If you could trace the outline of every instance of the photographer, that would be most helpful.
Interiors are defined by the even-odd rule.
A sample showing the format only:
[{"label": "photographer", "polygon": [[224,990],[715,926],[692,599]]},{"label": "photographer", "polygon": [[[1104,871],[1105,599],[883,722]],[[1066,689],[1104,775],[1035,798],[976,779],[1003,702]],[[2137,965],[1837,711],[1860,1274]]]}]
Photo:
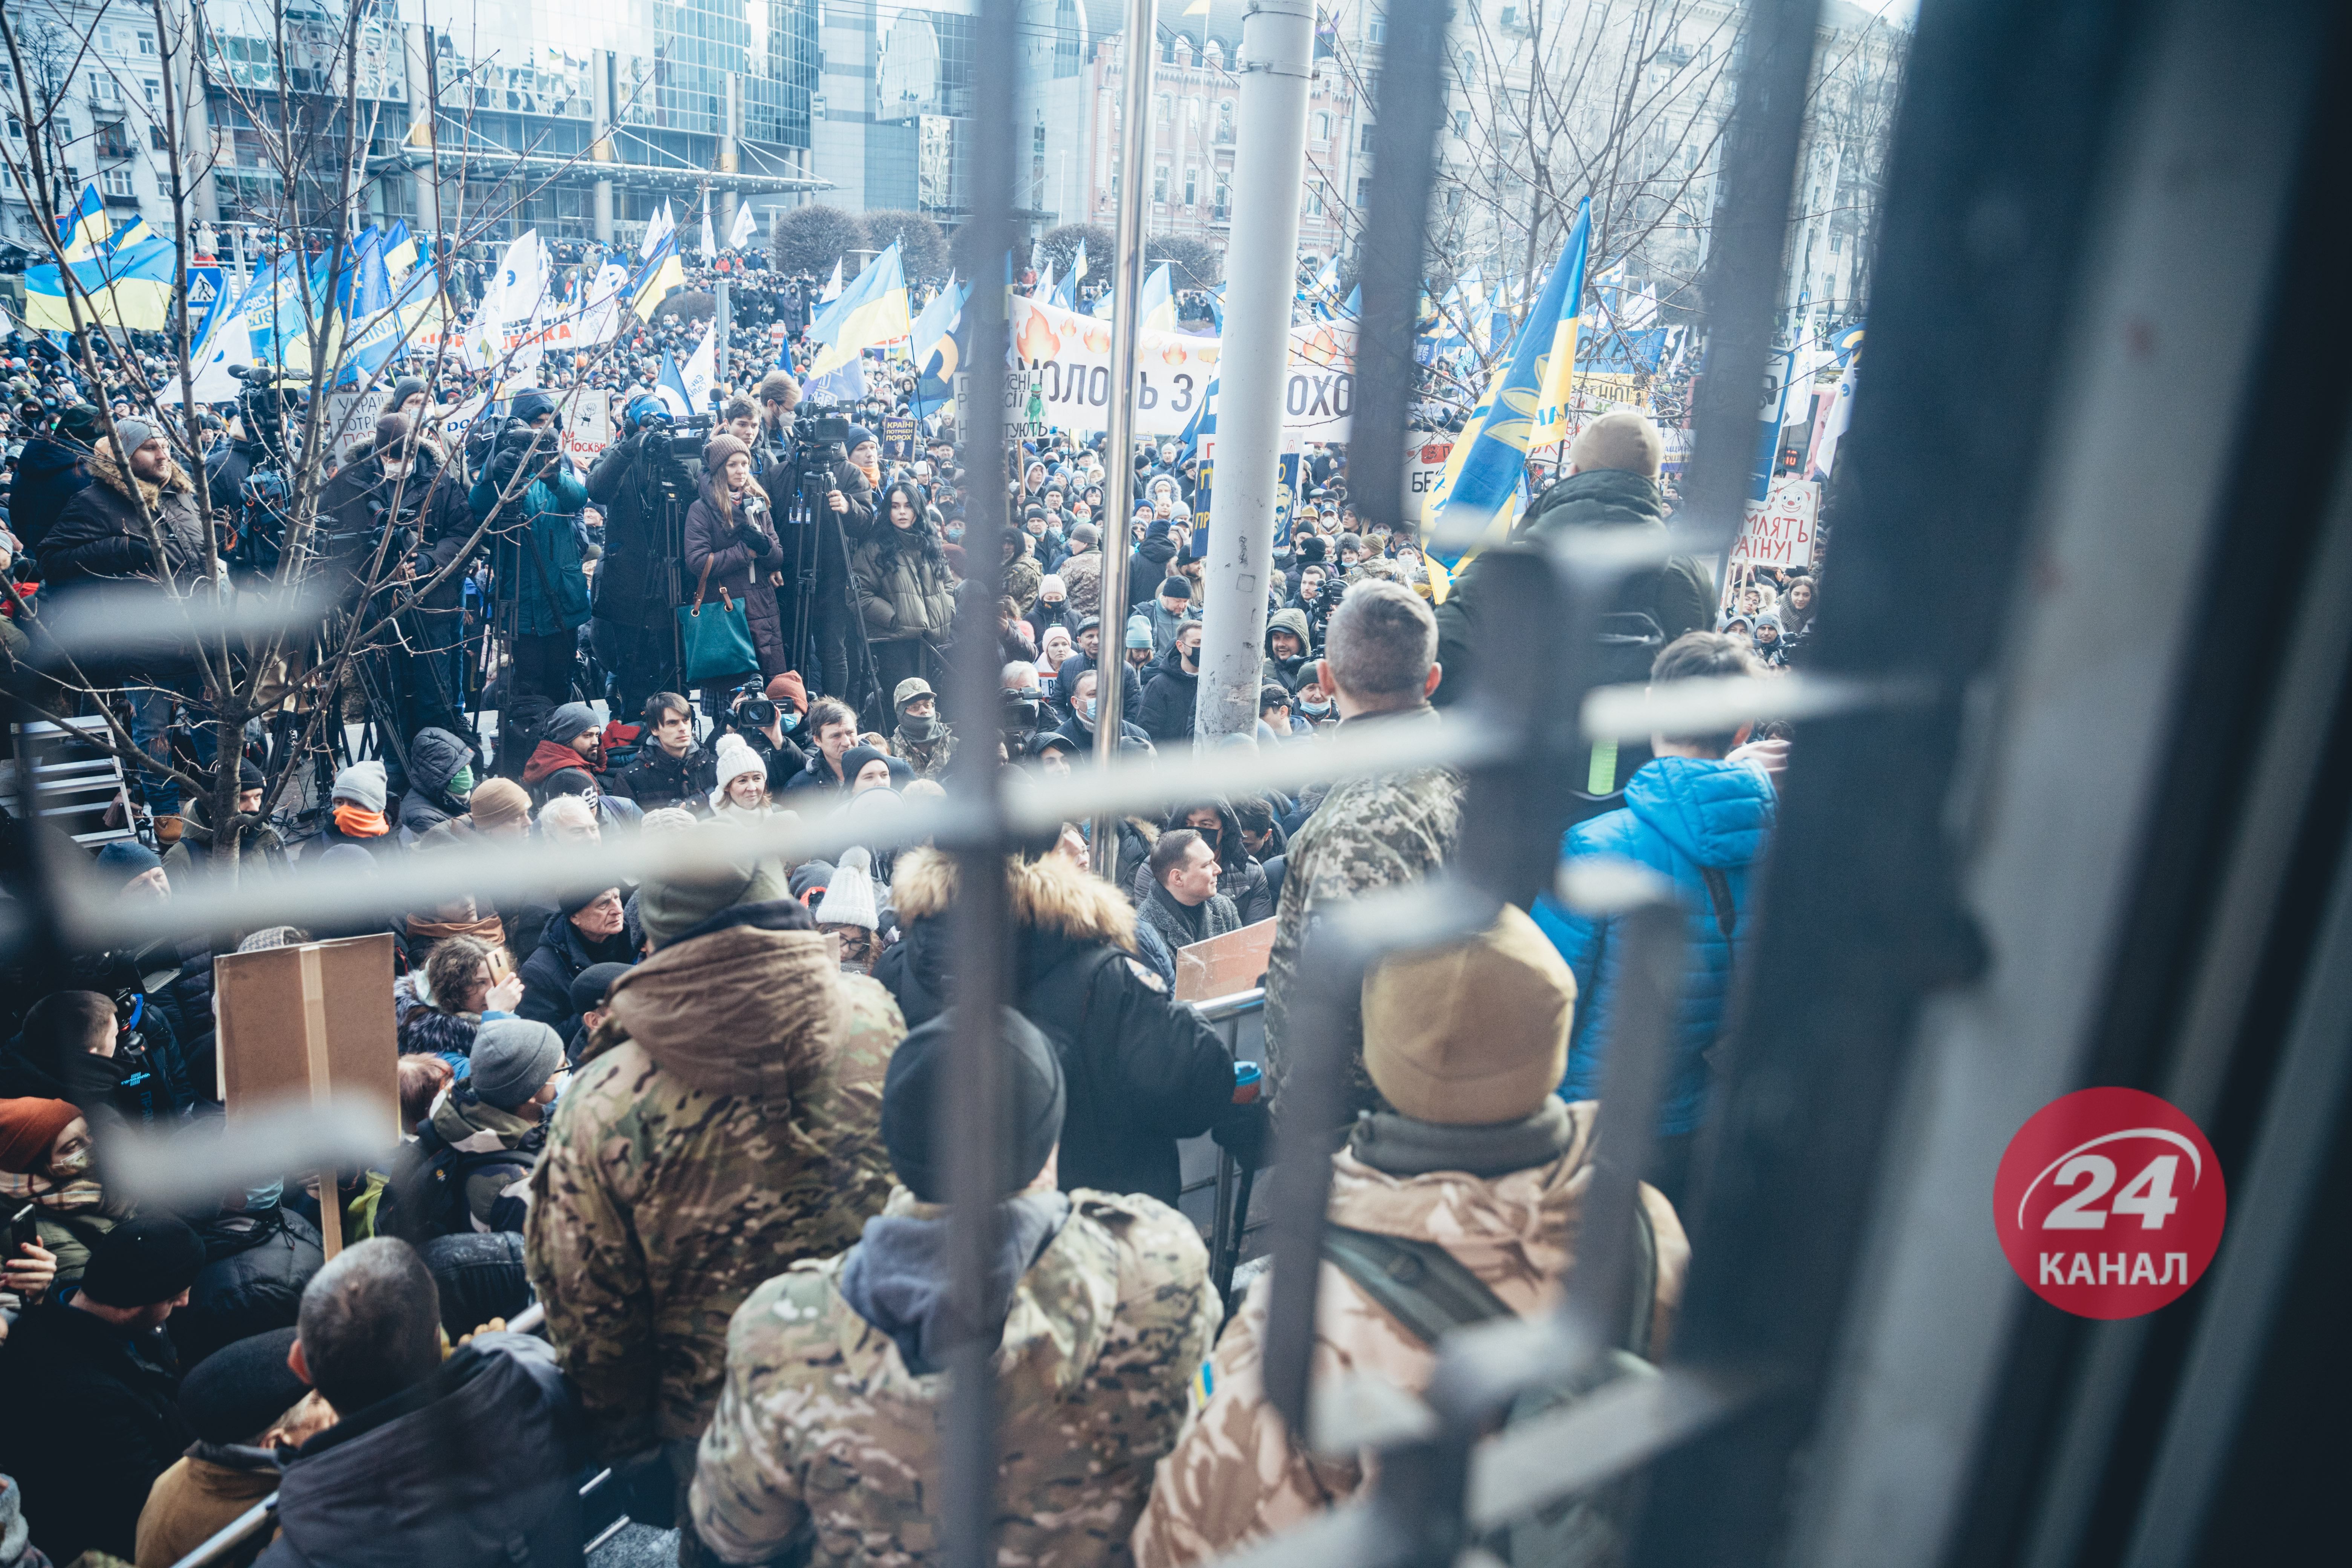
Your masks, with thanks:
[{"label": "photographer", "polygon": [[772,679],[788,668],[774,586],[782,584],[783,559],[765,490],[751,478],[750,448],[730,435],[714,435],[703,448],[703,479],[685,521],[684,571],[708,602],[716,601],[721,590],[746,606],[746,616],[761,674]]},{"label": "photographer", "polygon": [[781,697],[782,682],[771,681],[764,689],[759,684],[748,684],[732,697],[727,729],[743,740],[764,764],[767,777],[781,790],[784,781],[807,769],[809,753],[787,736],[787,723],[798,724],[801,714]]},{"label": "photographer", "polygon": [[682,545],[682,518],[695,493],[695,475],[674,453],[671,416],[657,396],[647,392],[631,399],[625,411],[625,435],[597,458],[586,479],[586,493],[605,511],[605,548],[595,573],[593,605],[594,645],[619,688],[615,711],[635,711],[655,695],[677,687],[674,612],[677,597],[670,567]]},{"label": "photographer", "polygon": [[[879,486],[879,444],[864,426],[850,426],[843,448],[845,454],[824,466],[831,488],[817,499],[820,528],[829,521],[839,531],[840,548],[820,542],[815,595],[815,637],[824,692],[849,696],[854,664],[849,639],[861,633],[850,593],[853,560],[875,533],[877,522],[877,489]],[[885,690],[894,683],[888,674],[877,674]]]},{"label": "photographer", "polygon": [[588,499],[582,479],[557,446],[555,405],[546,393],[535,390],[520,394],[468,499],[477,521],[493,519],[495,531],[507,543],[499,552],[499,595],[513,609],[512,694],[507,700],[535,695],[557,705],[569,700],[577,655],[577,628],[588,621],[590,612],[578,523]]}]

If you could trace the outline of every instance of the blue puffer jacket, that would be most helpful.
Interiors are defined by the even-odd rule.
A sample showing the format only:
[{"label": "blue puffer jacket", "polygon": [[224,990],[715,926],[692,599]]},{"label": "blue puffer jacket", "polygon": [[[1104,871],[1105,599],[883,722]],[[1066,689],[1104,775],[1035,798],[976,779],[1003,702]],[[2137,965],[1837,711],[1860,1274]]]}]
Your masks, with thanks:
[{"label": "blue puffer jacket", "polygon": [[[1565,837],[1564,857],[1616,856],[1667,877],[1686,910],[1688,952],[1658,1129],[1663,1136],[1695,1130],[1705,1110],[1708,1070],[1704,1056],[1722,1029],[1736,957],[1751,937],[1748,894],[1751,868],[1762,856],[1778,803],[1765,773],[1744,763],[1666,756],[1645,763],[1626,784],[1625,807],[1580,823]],[[1575,971],[1579,997],[1562,1097],[1571,1101],[1600,1098],[1613,1022],[1621,959],[1612,920],[1567,910],[1547,894],[1538,900],[1534,916]],[[1720,868],[1738,918],[1728,937],[1722,931],[1702,868]]]},{"label": "blue puffer jacket", "polygon": [[[567,459],[560,464],[553,479],[534,479],[500,510],[499,526],[516,536],[518,582],[500,591],[518,599],[520,633],[542,637],[575,628],[590,619],[590,597],[577,525],[588,500],[585,488]],[[477,520],[488,517],[499,500],[499,490],[486,472],[470,491],[469,503]],[[519,500],[522,528],[511,529]]]}]

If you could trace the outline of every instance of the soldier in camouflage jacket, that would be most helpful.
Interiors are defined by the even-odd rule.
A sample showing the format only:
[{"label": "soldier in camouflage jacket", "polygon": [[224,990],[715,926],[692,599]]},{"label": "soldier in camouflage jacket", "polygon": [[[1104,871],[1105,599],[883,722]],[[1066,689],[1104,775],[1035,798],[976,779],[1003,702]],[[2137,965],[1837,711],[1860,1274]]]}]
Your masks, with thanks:
[{"label": "soldier in camouflage jacket", "polygon": [[[1207,1353],[1222,1312],[1202,1240],[1189,1220],[1152,1198],[1080,1190],[1068,1195],[1069,1215],[1016,1286],[998,1355],[998,1563],[1033,1568],[1082,1568],[1129,1563],[1126,1540],[1142,1509],[1153,1466],[1171,1447],[1185,1414],[1187,1387]],[[702,1448],[691,1504],[700,1539],[725,1562],[757,1564],[813,1533],[809,1564],[910,1567],[940,1559],[936,1511],[948,1374],[911,1372],[898,1342],[848,1305],[839,1286],[847,1258],[799,1263],[751,1295],[729,1331],[726,1384]],[[935,1217],[945,1212],[899,1188],[886,1212],[892,1217]]]},{"label": "soldier in camouflage jacket", "polygon": [[664,946],[614,984],[609,1015],[555,1110],[545,1153],[532,1175],[527,1262],[551,1335],[604,1457],[665,1445],[682,1477],[719,1395],[729,1318],[755,1286],[794,1259],[834,1256],[848,1247],[889,1195],[890,1171],[877,1127],[887,1063],[906,1029],[898,1005],[877,983],[841,973],[803,905],[787,900],[730,908]]}]

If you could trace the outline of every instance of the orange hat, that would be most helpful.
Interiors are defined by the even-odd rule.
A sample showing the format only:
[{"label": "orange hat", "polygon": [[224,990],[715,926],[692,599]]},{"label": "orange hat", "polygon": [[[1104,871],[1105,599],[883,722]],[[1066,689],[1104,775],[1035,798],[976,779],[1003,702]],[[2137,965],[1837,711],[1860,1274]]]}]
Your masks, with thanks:
[{"label": "orange hat", "polygon": [[0,1171],[25,1174],[44,1163],[57,1138],[83,1113],[74,1105],[62,1100],[26,1098],[0,1100]]}]

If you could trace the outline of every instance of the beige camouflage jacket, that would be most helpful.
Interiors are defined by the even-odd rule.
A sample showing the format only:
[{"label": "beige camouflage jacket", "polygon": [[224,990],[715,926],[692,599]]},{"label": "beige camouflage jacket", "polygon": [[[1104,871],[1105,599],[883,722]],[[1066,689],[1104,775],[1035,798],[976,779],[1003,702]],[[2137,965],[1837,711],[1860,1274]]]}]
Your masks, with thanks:
[{"label": "beige camouflage jacket", "polygon": [[[1303,949],[1310,923],[1328,916],[1333,905],[1382,889],[1425,880],[1453,858],[1459,839],[1465,785],[1461,773],[1446,767],[1424,767],[1348,781],[1334,787],[1289,842],[1287,866],[1277,907],[1265,984],[1265,1066],[1269,1090],[1278,1100],[1297,1026],[1294,1020]],[[1362,1067],[1360,1009],[1351,1005],[1347,1027],[1355,1062],[1350,1107],[1360,1110],[1388,1110]],[[1424,706],[1412,712],[1349,721],[1349,725],[1409,726],[1436,724],[1435,711]]]},{"label": "beige camouflage jacket", "polygon": [[[1191,1223],[1152,1198],[1080,1190],[1066,1224],[1017,1285],[999,1357],[998,1563],[1023,1568],[1080,1568],[1128,1563],[1127,1542],[1155,1461],[1167,1453],[1184,1414],[1187,1387],[1206,1353],[1222,1312],[1202,1242]],[[895,1342],[846,1305],[835,1284],[845,1259],[800,1264],[758,1289],[737,1316],[729,1337],[726,1386],[702,1446],[691,1497],[694,1525],[704,1542],[730,1563],[762,1563],[807,1525],[814,1528],[813,1564],[907,1568],[936,1560],[940,1542],[929,1500],[940,1495],[939,1447],[948,1375],[910,1373]],[[892,1196],[890,1214],[939,1214],[902,1189]]]},{"label": "beige camouflage jacket", "polygon": [[555,1110],[545,1152],[533,1173],[526,1261],[553,1342],[606,1458],[698,1437],[718,1398],[729,1319],[753,1288],[793,1261],[843,1252],[887,1200],[892,1179],[877,1126],[887,1059],[906,1030],[898,1006],[878,982],[838,973],[821,933],[731,927],[661,950],[614,984],[611,1017]]},{"label": "beige camouflage jacket", "polygon": [[[1207,1403],[1190,1418],[1171,1457],[1160,1465],[1131,1543],[1138,1568],[1203,1563],[1299,1523],[1348,1498],[1368,1479],[1369,1454],[1335,1459],[1316,1457],[1293,1441],[1284,1419],[1264,1397],[1260,1358],[1271,1277],[1260,1278],[1220,1341],[1210,1366]],[[1329,1219],[1358,1229],[1437,1241],[1523,1315],[1556,1303],[1558,1278],[1572,1258],[1582,1198],[1591,1180],[1591,1133],[1598,1105],[1589,1101],[1569,1106],[1574,1131],[1567,1152],[1550,1163],[1486,1180],[1452,1172],[1398,1178],[1373,1169],[1345,1150],[1335,1156]],[[1327,1261],[1321,1268],[1313,1377],[1370,1374],[1413,1393],[1424,1388],[1435,1363],[1430,1350]],[[1664,1347],[1688,1262],[1689,1245],[1670,1204],[1646,1184],[1640,1189],[1657,1246],[1653,1354]]]}]

